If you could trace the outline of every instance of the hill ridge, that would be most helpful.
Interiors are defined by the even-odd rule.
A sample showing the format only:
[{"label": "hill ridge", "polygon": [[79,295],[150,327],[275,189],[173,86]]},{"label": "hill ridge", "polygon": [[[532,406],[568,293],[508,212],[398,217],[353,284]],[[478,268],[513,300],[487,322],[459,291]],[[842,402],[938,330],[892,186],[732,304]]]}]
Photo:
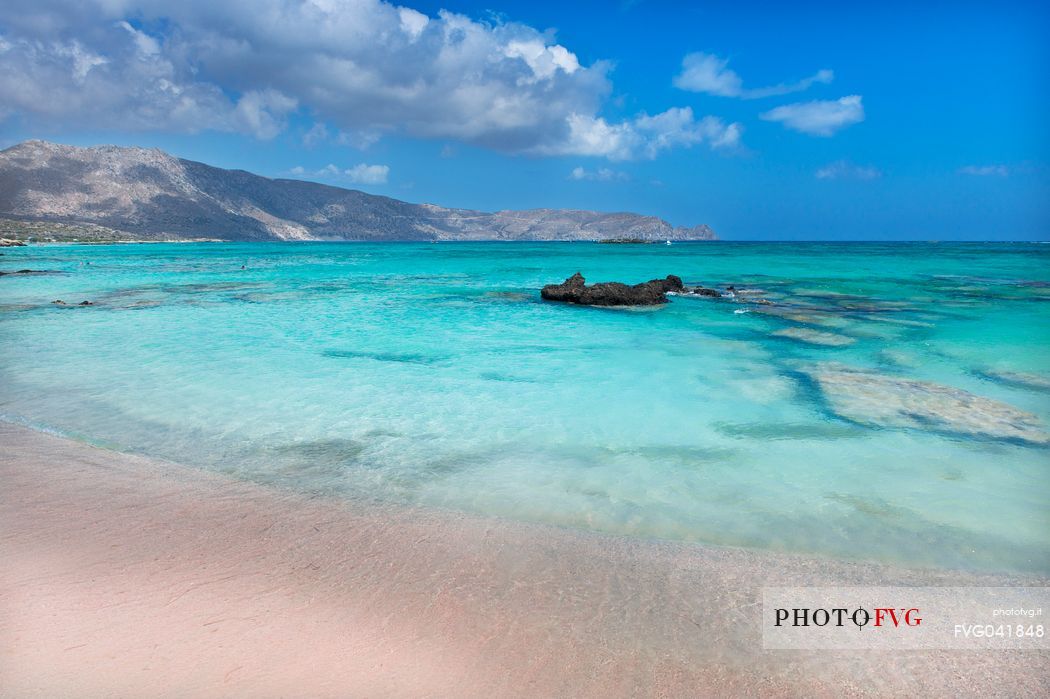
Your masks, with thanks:
[{"label": "hill ridge", "polygon": [[17,220],[101,226],[141,239],[306,240],[595,240],[614,238],[638,238],[648,240],[710,240],[716,238],[709,226],[675,227],[657,217],[632,213],[542,208],[488,212],[405,202],[385,196],[308,181],[266,177],[243,170],[229,170],[173,156],[159,149],[108,145],[79,147],[32,139],[0,151],[0,217]]}]

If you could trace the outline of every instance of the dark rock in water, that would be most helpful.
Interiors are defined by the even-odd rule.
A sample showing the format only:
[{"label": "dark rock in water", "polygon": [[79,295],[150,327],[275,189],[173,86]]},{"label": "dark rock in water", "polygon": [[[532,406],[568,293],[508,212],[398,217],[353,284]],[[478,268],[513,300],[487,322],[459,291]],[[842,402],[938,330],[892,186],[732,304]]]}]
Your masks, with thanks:
[{"label": "dark rock in water", "polygon": [[662,282],[665,286],[665,291],[679,291],[684,289],[684,285],[680,277],[673,275],[667,275],[664,280],[650,280],[649,284]]},{"label": "dark rock in water", "polygon": [[669,291],[670,295],[681,296],[696,296],[716,298],[722,298],[722,294],[718,291],[714,289],[707,288],[700,286],[693,287],[685,287],[679,291]]},{"label": "dark rock in water", "polygon": [[586,286],[584,277],[578,272],[562,283],[544,286],[540,293],[543,299],[584,305],[603,306],[626,306],[655,305],[666,303],[666,292],[683,292],[684,286],[681,279],[674,275],[669,275],[664,279],[656,279],[632,286],[617,282],[602,283]]},{"label": "dark rock in water", "polygon": [[9,275],[38,275],[57,274],[59,273],[54,271],[42,270],[23,269],[12,272],[8,272],[0,271],[0,276]]},{"label": "dark rock in water", "polygon": [[68,305],[62,300],[56,300],[52,301],[52,304],[57,305]]},{"label": "dark rock in water", "polygon": [[93,302],[91,302],[86,300],[77,305],[82,306],[94,306]]}]

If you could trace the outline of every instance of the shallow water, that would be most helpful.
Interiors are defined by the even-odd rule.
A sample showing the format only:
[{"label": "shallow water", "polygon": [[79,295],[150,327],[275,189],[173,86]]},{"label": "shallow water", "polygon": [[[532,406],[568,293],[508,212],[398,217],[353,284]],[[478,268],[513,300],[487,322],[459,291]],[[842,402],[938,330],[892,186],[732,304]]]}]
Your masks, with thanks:
[{"label": "shallow water", "polygon": [[[0,270],[51,269],[62,275],[0,277],[0,416],[104,444],[299,490],[430,505],[631,535],[784,550],[930,566],[999,570],[1050,571],[1050,391],[1050,248],[1025,244],[678,244],[671,246],[615,246],[586,244],[247,244],[55,245],[4,250]],[[540,302],[537,289],[577,271],[592,281],[641,281],[673,272],[688,282],[738,290],[733,299],[676,298],[659,310],[589,309]]]}]

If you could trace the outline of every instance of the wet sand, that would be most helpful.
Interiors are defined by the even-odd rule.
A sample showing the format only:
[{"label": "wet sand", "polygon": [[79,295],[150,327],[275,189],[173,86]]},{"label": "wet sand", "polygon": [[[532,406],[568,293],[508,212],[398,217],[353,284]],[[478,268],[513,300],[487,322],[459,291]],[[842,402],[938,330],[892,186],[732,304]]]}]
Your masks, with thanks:
[{"label": "wet sand", "polygon": [[1044,578],[924,571],[693,545],[647,542],[442,512],[369,506],[290,494],[167,463],[110,452],[0,422],[0,697],[201,696],[535,697],[702,696],[1047,696],[1050,692],[1050,662],[1046,653],[1013,651],[829,652],[762,651],[759,623],[762,585],[1047,585]]}]

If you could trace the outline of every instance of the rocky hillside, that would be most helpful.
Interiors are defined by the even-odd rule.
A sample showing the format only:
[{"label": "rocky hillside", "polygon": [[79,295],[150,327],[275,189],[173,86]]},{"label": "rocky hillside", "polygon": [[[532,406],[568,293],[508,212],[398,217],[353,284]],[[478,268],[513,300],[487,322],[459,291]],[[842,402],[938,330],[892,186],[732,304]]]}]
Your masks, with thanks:
[{"label": "rocky hillside", "polygon": [[83,148],[30,140],[0,152],[0,217],[26,222],[75,224],[114,230],[139,239],[178,238],[244,240],[599,240],[609,238],[708,240],[715,237],[709,226],[673,227],[661,218],[626,213],[544,209],[490,213],[410,203],[367,193],[296,180],[267,178],[238,170],[225,170],[171,156],[161,150],[107,146]]}]

